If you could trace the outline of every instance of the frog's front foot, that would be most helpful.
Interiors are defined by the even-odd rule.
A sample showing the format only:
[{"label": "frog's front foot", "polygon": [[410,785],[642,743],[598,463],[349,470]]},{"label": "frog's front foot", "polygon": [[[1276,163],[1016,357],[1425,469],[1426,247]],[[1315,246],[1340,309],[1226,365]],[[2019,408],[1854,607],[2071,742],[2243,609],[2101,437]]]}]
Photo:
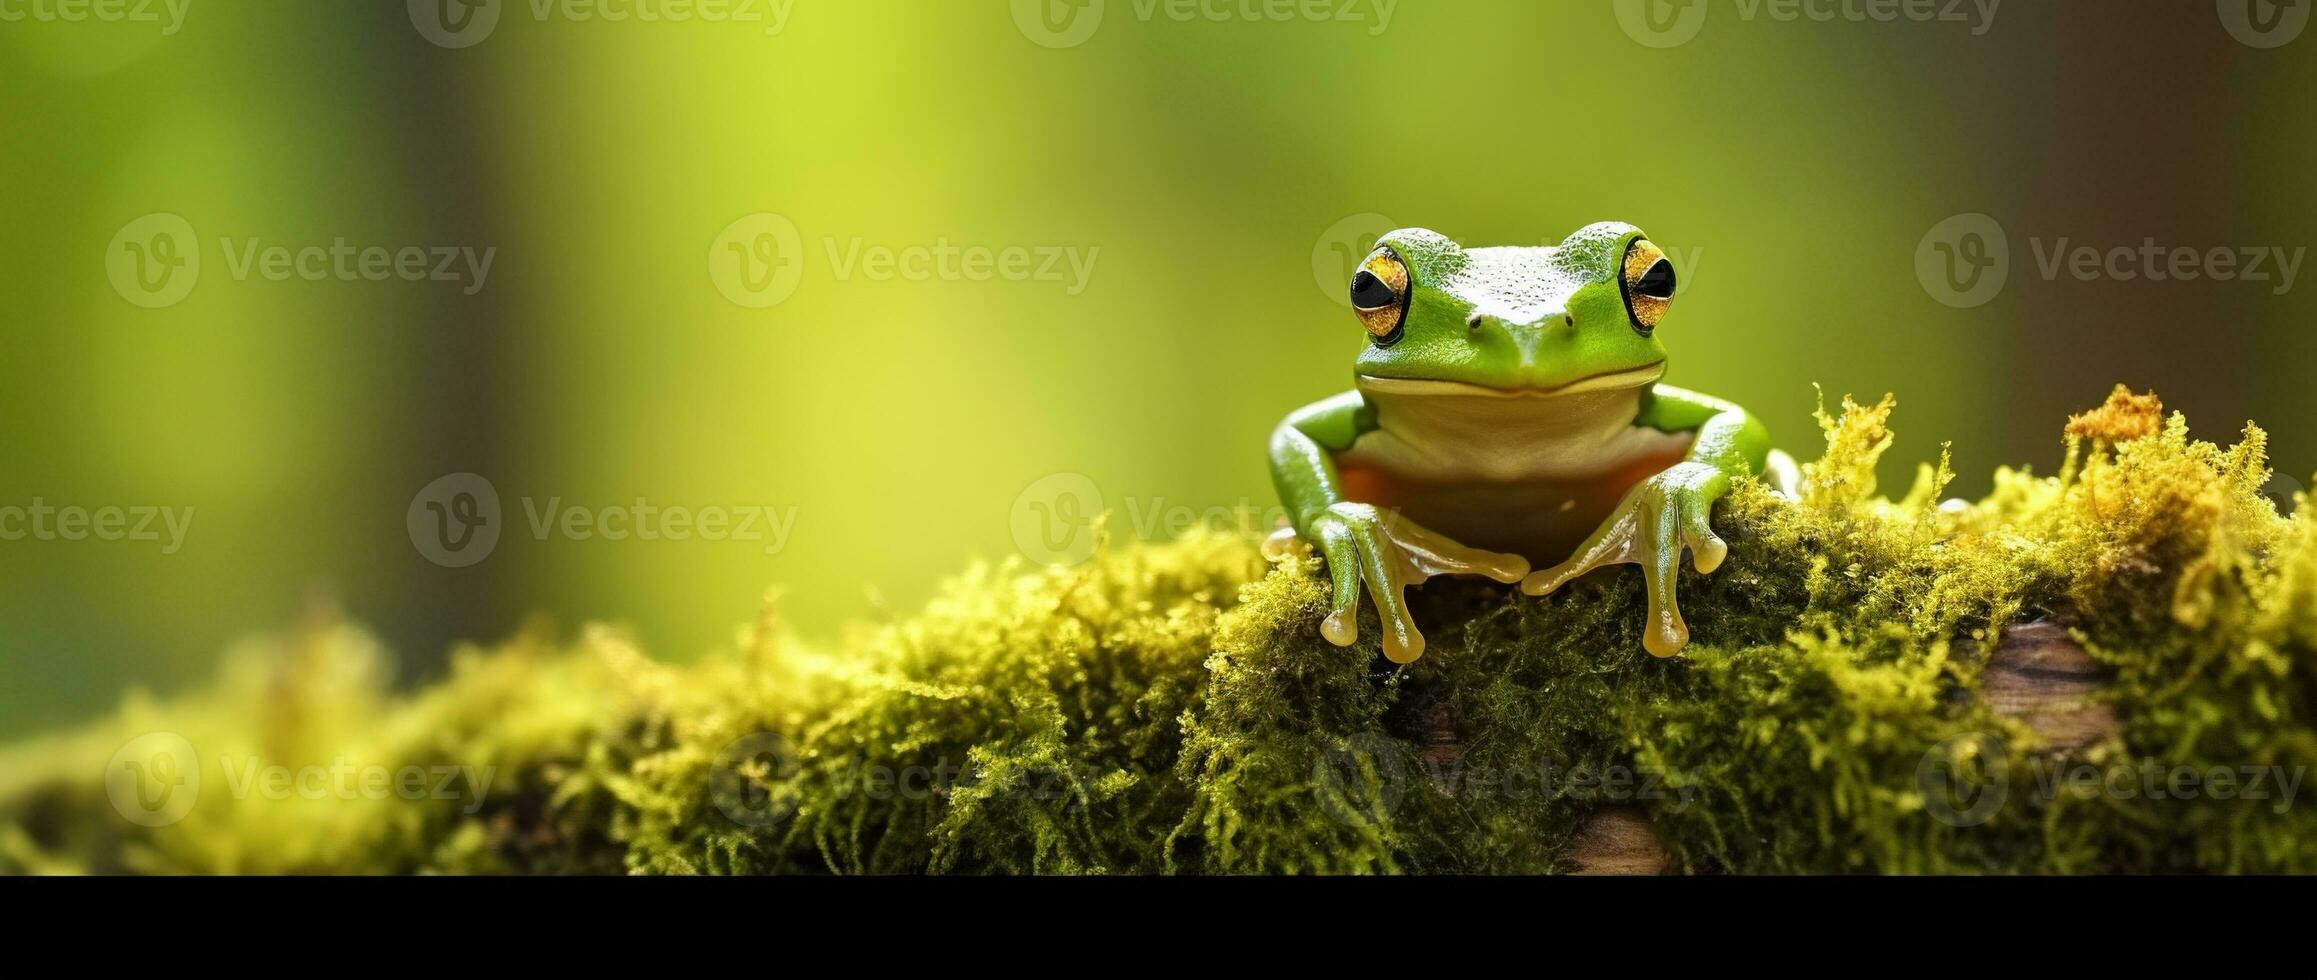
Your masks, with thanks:
[{"label": "frog's front foot", "polygon": [[1425,642],[1406,609],[1405,589],[1442,574],[1475,574],[1508,584],[1521,581],[1530,566],[1522,556],[1472,549],[1386,510],[1368,504],[1345,502],[1331,505],[1298,535],[1314,544],[1325,559],[1333,584],[1332,610],[1322,623],[1321,634],[1336,646],[1348,646],[1357,640],[1357,614],[1362,582],[1377,607],[1383,630],[1382,646],[1386,657],[1394,663],[1407,664],[1422,656]]},{"label": "frog's front foot", "polygon": [[1644,637],[1644,647],[1655,657],[1672,657],[1687,645],[1690,634],[1679,612],[1676,596],[1679,561],[1686,545],[1700,574],[1713,572],[1727,557],[1728,547],[1710,528],[1712,504],[1727,492],[1731,478],[1710,464],[1684,461],[1634,486],[1595,532],[1563,563],[1525,576],[1520,586],[1529,595],[1547,595],[1577,577],[1604,566],[1628,562],[1642,566],[1648,594],[1648,623]]}]

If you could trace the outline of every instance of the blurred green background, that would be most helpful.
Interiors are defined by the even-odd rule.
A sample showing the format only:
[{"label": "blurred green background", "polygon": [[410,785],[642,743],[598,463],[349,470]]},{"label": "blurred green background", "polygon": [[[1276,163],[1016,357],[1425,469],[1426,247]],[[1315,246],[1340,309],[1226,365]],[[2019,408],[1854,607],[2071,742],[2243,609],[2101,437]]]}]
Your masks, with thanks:
[{"label": "blurred green background", "polygon": [[[504,636],[531,614],[625,622],[657,655],[681,660],[727,643],[770,585],[808,636],[913,607],[973,558],[1058,557],[1022,520],[1069,496],[1115,509],[1123,536],[1149,515],[1272,502],[1261,445],[1283,412],[1344,387],[1361,335],[1336,286],[1381,220],[1435,228],[1470,244],[1544,243],[1605,217],[1639,223],[1681,260],[1685,290],[1665,326],[1673,382],[1738,400],[1767,418],[1784,446],[1810,451],[1813,392],[1900,395],[1891,482],[1953,440],[1962,493],[1980,493],[1997,463],[2054,467],[2061,421],[2120,381],[2156,389],[2212,438],[2259,419],[2285,473],[2317,470],[2309,287],[2040,275],[2036,246],[2302,247],[2317,237],[2305,95],[2317,88],[2317,36],[2263,50],[2231,37],[2228,0],[2000,2],[1990,23],[1865,20],[1774,16],[1731,0],[1654,10],[1690,38],[1625,29],[1617,2],[1354,2],[1313,20],[1265,3],[1156,4],[757,0],[681,22],[601,16],[660,4],[153,2],[159,22],[63,21],[28,0],[1,0],[0,75],[0,298],[6,310],[0,505],[191,508],[182,548],[140,541],[0,541],[0,735],[86,718],[135,685],[171,691],[207,674],[223,646],[328,596],[380,632],[414,678],[439,671],[451,643]],[[243,244],[299,246],[465,246],[494,256],[482,283],[234,275]],[[763,508],[794,516],[784,540],[612,541],[529,527],[548,502],[597,509],[642,500],[657,508]],[[2009,234],[2009,283],[1983,306],[1949,307],[1918,280],[1915,254],[1934,225],[1960,213],[1987,213]],[[485,477],[501,502],[496,546],[464,568],[430,561],[409,519],[421,487],[462,471]],[[147,309],[112,281],[125,226],[159,212],[193,228],[202,268],[180,301]],[[886,275],[871,257],[944,244],[1029,255],[1022,276]],[[777,214],[797,231],[739,266],[765,222]],[[1088,275],[1035,275],[1045,253],[1092,262]]]}]

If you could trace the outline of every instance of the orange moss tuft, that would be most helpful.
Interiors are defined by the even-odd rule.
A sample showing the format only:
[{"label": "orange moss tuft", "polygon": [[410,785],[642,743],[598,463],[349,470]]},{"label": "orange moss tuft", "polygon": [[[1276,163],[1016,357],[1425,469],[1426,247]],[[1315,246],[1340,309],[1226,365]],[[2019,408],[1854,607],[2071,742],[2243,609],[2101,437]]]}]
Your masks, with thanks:
[{"label": "orange moss tuft", "polygon": [[2161,429],[2163,421],[2163,408],[2160,400],[2153,391],[2144,395],[2134,395],[2126,385],[2117,384],[2103,405],[2090,411],[2071,415],[2065,429],[2067,435],[2102,442],[2113,445],[2153,435]]}]

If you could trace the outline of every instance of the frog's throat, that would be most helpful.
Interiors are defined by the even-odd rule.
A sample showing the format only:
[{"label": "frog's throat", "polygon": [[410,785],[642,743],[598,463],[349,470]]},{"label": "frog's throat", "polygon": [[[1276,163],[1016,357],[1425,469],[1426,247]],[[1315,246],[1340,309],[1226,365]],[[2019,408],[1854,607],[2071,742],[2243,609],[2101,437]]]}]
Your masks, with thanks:
[{"label": "frog's throat", "polygon": [[1360,375],[1357,380],[1359,389],[1373,394],[1396,395],[1485,397],[1518,399],[1525,398],[1553,398],[1590,393],[1639,388],[1659,380],[1666,370],[1663,360],[1644,366],[1596,374],[1553,387],[1497,387],[1454,380],[1402,378]]}]

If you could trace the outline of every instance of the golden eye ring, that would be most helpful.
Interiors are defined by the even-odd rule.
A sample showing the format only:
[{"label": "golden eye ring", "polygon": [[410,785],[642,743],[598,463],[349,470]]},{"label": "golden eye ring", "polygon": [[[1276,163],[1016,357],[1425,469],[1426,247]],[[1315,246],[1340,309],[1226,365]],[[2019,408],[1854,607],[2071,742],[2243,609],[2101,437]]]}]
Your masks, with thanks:
[{"label": "golden eye ring", "polygon": [[1406,264],[1390,246],[1379,246],[1361,265],[1352,278],[1349,292],[1350,302],[1372,342],[1379,346],[1389,346],[1397,341],[1403,333],[1410,302],[1410,275]]},{"label": "golden eye ring", "polygon": [[1646,337],[1653,331],[1666,313],[1677,288],[1676,274],[1670,261],[1660,249],[1646,239],[1636,238],[1628,246],[1622,261],[1621,288],[1628,314],[1635,329]]}]

